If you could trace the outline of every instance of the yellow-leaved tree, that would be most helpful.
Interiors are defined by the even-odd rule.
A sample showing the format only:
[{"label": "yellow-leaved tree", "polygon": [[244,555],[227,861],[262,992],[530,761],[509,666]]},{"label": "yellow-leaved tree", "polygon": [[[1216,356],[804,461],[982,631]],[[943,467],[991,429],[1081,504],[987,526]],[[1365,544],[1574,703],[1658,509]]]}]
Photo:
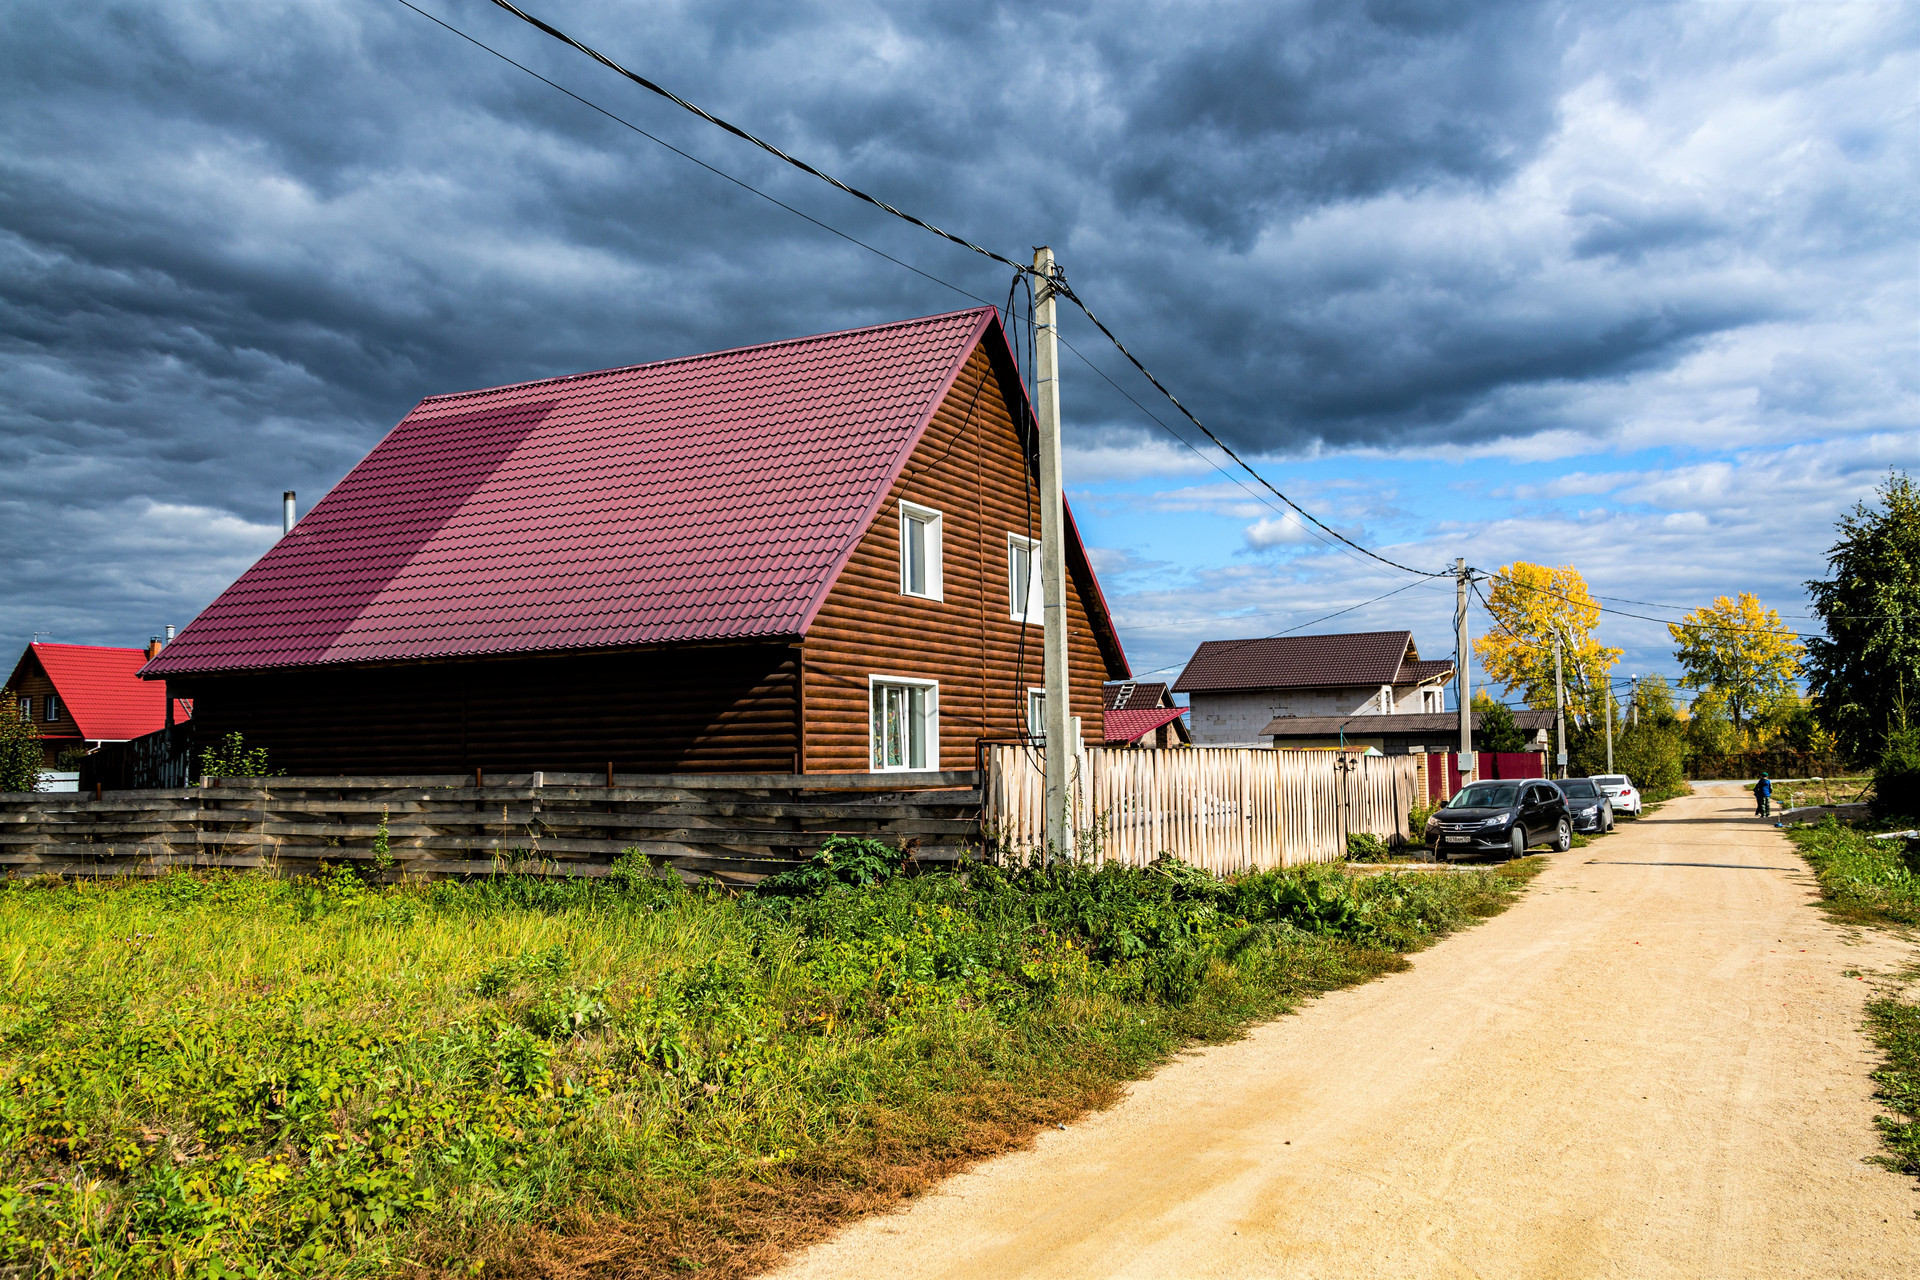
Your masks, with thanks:
[{"label": "yellow-leaved tree", "polygon": [[1517,560],[1490,577],[1486,600],[1495,622],[1487,634],[1474,641],[1474,651],[1488,677],[1521,694],[1529,707],[1550,709],[1554,704],[1554,638],[1556,631],[1562,638],[1562,660],[1569,718],[1577,724],[1600,724],[1609,674],[1624,651],[1602,645],[1592,634],[1601,614],[1582,576],[1573,566],[1547,567]]},{"label": "yellow-leaved tree", "polygon": [[1742,593],[1735,600],[1721,595],[1710,605],[1689,612],[1679,624],[1667,624],[1677,647],[1676,656],[1684,670],[1681,687],[1714,691],[1724,699],[1736,733],[1744,736],[1755,713],[1799,692],[1794,684],[1805,648],[1782,622],[1776,609],[1763,609],[1754,594]]}]

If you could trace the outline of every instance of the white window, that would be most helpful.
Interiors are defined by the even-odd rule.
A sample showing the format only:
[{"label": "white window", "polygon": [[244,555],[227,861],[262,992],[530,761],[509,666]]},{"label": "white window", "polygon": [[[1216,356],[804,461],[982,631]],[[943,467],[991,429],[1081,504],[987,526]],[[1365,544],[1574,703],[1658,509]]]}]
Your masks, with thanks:
[{"label": "white window", "polygon": [[906,678],[871,676],[870,681],[870,757],[873,772],[939,769],[938,702],[938,682]]},{"label": "white window", "polygon": [[1380,714],[1393,714],[1395,707],[1393,689],[1389,686],[1381,686],[1379,692],[1378,698]]},{"label": "white window", "polygon": [[900,508],[901,588],[903,594],[938,600],[942,599],[941,532],[941,514],[937,511],[902,501]]},{"label": "white window", "polygon": [[23,722],[30,722],[32,718],[33,699],[30,695],[18,698],[17,709],[18,719]]},{"label": "white window", "polygon": [[49,723],[58,722],[62,717],[62,709],[58,694],[47,694],[44,700],[44,720]]},{"label": "white window", "polygon": [[1441,689],[1426,689],[1422,691],[1423,711],[1429,713],[1444,713],[1444,695]]},{"label": "white window", "polygon": [[1037,625],[1044,624],[1044,594],[1039,541],[1010,533],[1008,537],[1009,583],[1009,609],[1011,619]]},{"label": "white window", "polygon": [[1044,689],[1029,689],[1027,700],[1027,729],[1029,737],[1044,738],[1046,731],[1046,695]]}]

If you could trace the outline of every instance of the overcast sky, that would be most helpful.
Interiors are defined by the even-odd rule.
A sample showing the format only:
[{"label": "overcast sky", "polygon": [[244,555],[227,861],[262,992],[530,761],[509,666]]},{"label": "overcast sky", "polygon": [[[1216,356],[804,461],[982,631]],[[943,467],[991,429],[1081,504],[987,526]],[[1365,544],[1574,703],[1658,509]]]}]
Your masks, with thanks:
[{"label": "overcast sky", "polygon": [[[1799,616],[1839,513],[1920,452],[1920,6],[1909,4],[1099,3],[734,3],[711,6],[529,0],[527,7],[619,60],[849,181],[1016,259],[1050,242],[1079,292],[1200,416],[1284,490],[1347,535],[1408,565],[1572,563],[1601,594],[1689,606],[1738,590]],[[390,0],[13,1],[0,12],[0,638],[11,654],[37,630],[63,641],[133,645],[202,608],[276,537],[283,488],[310,506],[421,397],[1004,300],[1009,273],[841,196],[567,50],[483,0],[420,0],[420,7],[704,161],[947,283],[927,279],[818,228],[612,122]],[[1315,542],[1281,509],[1166,432],[1069,352],[1063,368],[1069,487],[1137,672],[1178,665],[1197,641],[1278,633],[1411,583],[1401,594],[1304,630],[1412,627],[1427,657],[1450,653],[1452,592]],[[1065,339],[1157,417],[1179,421],[1084,320],[1068,315]],[[1670,642],[1657,624],[1608,617],[1602,637],[1629,650],[1622,671],[1673,670]]]}]

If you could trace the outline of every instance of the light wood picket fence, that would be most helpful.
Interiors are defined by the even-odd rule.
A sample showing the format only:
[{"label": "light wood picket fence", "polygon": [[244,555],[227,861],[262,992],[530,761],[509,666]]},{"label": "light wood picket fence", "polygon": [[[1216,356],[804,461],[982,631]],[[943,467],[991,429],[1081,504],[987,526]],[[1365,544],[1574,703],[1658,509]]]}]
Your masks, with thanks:
[{"label": "light wood picket fence", "polygon": [[[1410,839],[1406,814],[1426,793],[1421,758],[1234,747],[1161,750],[1087,748],[1076,755],[1073,777],[1075,825],[1094,857],[1143,866],[1164,852],[1219,874],[1345,858],[1348,834],[1365,831],[1391,843]],[[1040,748],[1019,744],[986,745],[983,828],[988,842],[1001,856],[1024,860],[1044,844],[1044,757]]]}]

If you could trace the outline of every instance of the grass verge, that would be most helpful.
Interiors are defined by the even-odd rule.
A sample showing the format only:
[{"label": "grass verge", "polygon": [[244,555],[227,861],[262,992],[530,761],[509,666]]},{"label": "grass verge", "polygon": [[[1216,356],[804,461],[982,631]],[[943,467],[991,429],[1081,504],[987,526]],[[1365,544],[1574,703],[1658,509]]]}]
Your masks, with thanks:
[{"label": "grass verge", "polygon": [[0,1259],[27,1275],[363,1275],[415,1271],[544,1275],[740,1275],[976,1160],[1027,1141],[1034,1129],[1098,1107],[1184,1045],[1227,1040],[1313,995],[1405,967],[1404,953],[1505,908],[1540,864],[1532,859],[1490,871],[1442,876],[1311,868],[1221,881],[1181,865],[900,878],[788,897],[693,892],[630,861],[605,881],[515,878],[379,888],[340,870],[304,881],[176,874],[145,883],[11,882],[0,888],[0,961],[10,978],[0,1004]]},{"label": "grass verge", "polygon": [[[1830,816],[1817,825],[1787,832],[1816,873],[1828,915],[1842,923],[1906,931],[1920,924],[1920,841],[1871,839],[1874,824],[1846,824]],[[1892,1114],[1877,1118],[1889,1153],[1881,1160],[1891,1169],[1920,1177],[1920,1006],[1907,999],[1912,973],[1901,989],[1870,1001],[1866,1008],[1868,1034],[1886,1055],[1884,1066],[1873,1074],[1876,1096]]]}]

